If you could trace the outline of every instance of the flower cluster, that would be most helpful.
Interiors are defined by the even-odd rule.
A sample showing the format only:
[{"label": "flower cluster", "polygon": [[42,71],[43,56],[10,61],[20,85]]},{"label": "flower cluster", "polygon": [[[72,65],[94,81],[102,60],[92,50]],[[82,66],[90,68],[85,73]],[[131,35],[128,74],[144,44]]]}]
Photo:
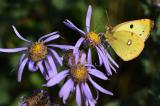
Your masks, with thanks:
[{"label": "flower cluster", "polygon": [[[28,40],[22,37],[14,26],[12,26],[15,33],[19,38],[27,43],[26,47],[3,49],[5,48],[0,48],[0,52],[11,53],[21,52],[21,56],[19,60],[18,69],[18,82],[21,82],[22,76],[23,71],[26,65],[28,65],[28,70],[32,72],[40,71],[44,78],[47,82],[46,84],[43,84],[43,86],[50,87],[55,86],[55,85],[60,83],[61,81],[65,79],[65,83],[64,84],[60,90],[59,95],[59,97],[63,99],[63,103],[65,104],[70,94],[71,93],[75,92],[76,96],[76,100],[77,106],[83,106],[81,105],[89,106],[87,105],[94,106],[95,106],[96,103],[98,98],[98,94],[97,93],[97,97],[94,97],[88,84],[92,84],[90,86],[94,87],[97,92],[101,92],[108,95],[113,95],[113,93],[105,89],[95,82],[92,77],[96,77],[102,80],[107,80],[109,75],[110,77],[112,74],[112,70],[116,72],[116,68],[119,68],[118,64],[114,61],[107,50],[102,38],[101,38],[100,34],[92,31],[90,31],[90,24],[92,12],[92,8],[91,5],[89,5],[87,14],[86,19],[86,32],[78,28],[70,21],[66,19],[63,23],[68,27],[78,32],[82,35],[75,45],[76,46],[66,45],[62,45],[50,43],[50,41],[56,40],[60,37],[59,32],[53,32],[43,36],[38,39],[38,41],[34,42]],[[101,66],[103,65],[106,71],[107,75],[105,74],[101,71],[95,66],[95,62],[92,61],[92,55],[93,51],[96,51],[97,56],[99,60],[99,65]],[[61,56],[56,52],[55,48],[58,49],[65,50],[66,54]],[[57,71],[57,66],[65,67],[66,69],[61,71]],[[29,100],[36,96],[32,96],[34,97],[28,99],[28,102],[20,103],[24,106],[28,103],[33,103]],[[87,52],[83,49],[83,45],[87,46]],[[51,101],[46,103],[51,104]],[[42,91],[40,94],[43,93]]]},{"label": "flower cluster", "polygon": [[91,48],[96,49],[98,55],[100,67],[103,63],[104,64],[106,71],[108,75],[112,75],[112,73],[111,69],[115,71],[116,73],[116,71],[115,67],[119,67],[117,63],[113,60],[108,52],[105,48],[105,47],[102,42],[104,42],[101,39],[99,34],[95,32],[90,31],[90,25],[92,12],[92,8],[91,5],[89,5],[88,10],[86,17],[86,32],[83,31],[75,26],[73,23],[66,19],[63,23],[68,27],[80,33],[82,36],[77,42],[75,46],[74,53],[78,52],[79,49],[82,44],[87,45],[88,45],[88,49],[92,50],[91,49]]},{"label": "flower cluster", "polygon": [[62,99],[63,97],[63,103],[66,103],[66,99],[68,98],[69,94],[75,90],[76,94],[76,96],[77,106],[81,106],[81,99],[84,98],[85,98],[85,105],[88,106],[89,103],[92,106],[94,106],[96,103],[96,99],[94,99],[94,98],[89,87],[87,83],[89,81],[95,89],[101,92],[109,95],[113,95],[110,91],[106,90],[99,85],[93,80],[91,76],[93,76],[103,80],[107,80],[108,79],[105,75],[105,74],[98,70],[92,63],[92,57],[91,52],[89,49],[88,54],[86,59],[86,54],[83,52],[79,52],[73,55],[74,59],[70,58],[69,67],[68,69],[64,70],[58,74],[54,77],[51,78],[47,83],[42,86],[45,86],[50,87],[55,85],[57,84],[64,79],[68,79],[67,80],[64,84],[59,93],[59,95]]}]

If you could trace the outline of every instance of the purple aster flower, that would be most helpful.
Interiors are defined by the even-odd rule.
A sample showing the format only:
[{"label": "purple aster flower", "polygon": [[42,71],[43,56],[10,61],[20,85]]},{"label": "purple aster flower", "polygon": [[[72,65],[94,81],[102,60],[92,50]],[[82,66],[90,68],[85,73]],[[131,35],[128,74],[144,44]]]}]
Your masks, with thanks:
[{"label": "purple aster flower", "polygon": [[18,106],[60,106],[57,104],[51,103],[50,95],[49,95],[47,91],[41,90],[35,90],[32,94],[31,96],[30,94],[30,96],[26,98],[27,97],[21,97],[18,103]]},{"label": "purple aster flower", "polygon": [[60,56],[58,54],[53,48],[65,49],[66,50],[72,49],[75,47],[67,45],[48,44],[47,43],[56,39],[60,36],[58,32],[53,32],[43,36],[39,38],[37,42],[32,42],[22,37],[14,26],[12,26],[16,35],[22,40],[26,42],[29,45],[26,47],[16,48],[12,48],[8,49],[0,48],[0,52],[13,53],[17,52],[21,52],[22,54],[19,61],[18,72],[18,82],[21,82],[22,74],[25,66],[28,64],[28,69],[32,72],[34,72],[38,70],[39,69],[46,80],[47,80],[51,77],[52,77],[57,74],[56,63],[55,65],[54,58],[61,66],[62,64],[62,60]]},{"label": "purple aster flower", "polygon": [[64,79],[66,79],[66,81],[61,89],[59,93],[59,97],[63,99],[63,103],[65,104],[68,97],[71,92],[75,91],[76,95],[76,98],[77,106],[81,106],[82,104],[82,100],[80,99],[84,98],[84,100],[85,106],[88,106],[88,104],[91,106],[95,106],[97,98],[95,100],[91,92],[90,88],[88,84],[89,81],[96,90],[109,95],[113,95],[110,91],[106,90],[103,88],[92,79],[92,76],[99,78],[103,80],[107,80],[108,78],[105,76],[106,75],[97,69],[95,67],[92,63],[92,58],[90,49],[89,49],[87,58],[86,59],[86,54],[84,53],[83,52],[74,54],[74,61],[72,57],[68,60],[69,64],[69,68],[59,73],[55,76],[53,78],[49,79],[47,83],[43,85],[49,87],[54,86]]},{"label": "purple aster flower", "polygon": [[101,37],[95,32],[91,32],[90,29],[90,23],[91,19],[92,9],[91,5],[89,5],[87,14],[86,19],[86,32],[83,31],[75,26],[73,23],[66,19],[63,23],[70,28],[80,33],[82,36],[77,42],[75,46],[74,53],[78,52],[79,48],[80,48],[81,44],[89,45],[89,49],[90,48],[92,47],[96,49],[98,55],[100,67],[103,64],[104,65],[108,75],[112,75],[112,71],[110,70],[114,70],[116,73],[116,71],[115,67],[119,67],[118,65],[112,58],[106,49],[105,45],[104,47],[103,45]]}]

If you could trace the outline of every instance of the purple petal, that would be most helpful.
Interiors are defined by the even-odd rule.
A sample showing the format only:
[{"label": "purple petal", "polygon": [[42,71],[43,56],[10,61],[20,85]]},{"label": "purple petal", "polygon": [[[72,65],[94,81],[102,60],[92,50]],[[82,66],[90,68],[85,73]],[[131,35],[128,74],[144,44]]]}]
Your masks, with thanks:
[{"label": "purple petal", "polygon": [[89,106],[88,103],[90,101],[86,100],[86,98],[84,96],[85,100],[84,98],[85,102],[85,106]]},{"label": "purple petal", "polygon": [[37,63],[39,64],[37,64],[42,74],[46,80],[48,80],[48,76],[42,62],[41,60],[40,62]]},{"label": "purple petal", "polygon": [[90,68],[96,68],[94,65],[90,64],[86,64],[83,66]]},{"label": "purple petal", "polygon": [[55,50],[49,48],[49,52],[50,50],[51,52],[58,62],[62,67],[63,63],[62,65],[62,59],[61,58]]},{"label": "purple petal", "polygon": [[22,74],[25,66],[28,60],[28,58],[25,58],[20,65],[18,71],[18,82],[21,82]]},{"label": "purple petal", "polygon": [[89,87],[87,83],[84,84],[87,91],[91,98],[90,100],[93,100],[93,96]]},{"label": "purple petal", "polygon": [[101,92],[109,95],[113,95],[113,93],[107,90],[106,90],[99,85],[95,82],[93,81],[91,77],[89,77],[89,80],[95,88]]},{"label": "purple petal", "polygon": [[21,48],[16,48],[8,49],[4,49],[0,48],[0,52],[12,53],[19,52],[29,49],[25,47]]},{"label": "purple petal", "polygon": [[92,8],[91,5],[89,5],[86,18],[86,28],[88,33],[90,30],[90,24],[92,12]]},{"label": "purple petal", "polygon": [[92,100],[93,98],[91,92],[89,88],[87,88],[86,84],[82,83],[81,86],[85,96],[87,100]]},{"label": "purple petal", "polygon": [[92,59],[91,48],[89,48],[88,51],[88,56],[87,60],[88,64],[92,64]]},{"label": "purple petal", "polygon": [[72,66],[73,65],[73,61],[70,57],[68,60],[68,65]]},{"label": "purple petal", "polygon": [[119,66],[113,59],[104,47],[101,45],[100,47],[103,52],[104,50],[104,52],[108,58],[111,62],[113,64],[118,68],[119,68]]},{"label": "purple petal", "polygon": [[95,106],[96,102],[93,98],[93,100],[87,100],[85,96],[84,95],[85,106]]},{"label": "purple petal", "polygon": [[97,52],[99,52],[100,55],[106,70],[109,75],[112,75],[111,69],[110,68],[108,59],[101,50],[97,47],[96,46]]},{"label": "purple petal", "polygon": [[19,60],[19,66],[21,64],[24,59],[26,55],[27,54],[22,54]]},{"label": "purple petal", "polygon": [[97,101],[99,98],[99,92],[96,88],[97,95],[95,100]]},{"label": "purple petal", "polygon": [[62,80],[69,74],[69,70],[65,70],[59,73],[48,81],[45,85],[44,83],[43,86],[45,86],[49,87],[53,86],[57,84]]},{"label": "purple petal", "polygon": [[64,19],[66,20],[62,22],[68,27],[78,32],[82,35],[85,35],[85,32],[75,26],[72,22],[67,19]]},{"label": "purple petal", "polygon": [[33,72],[37,71],[38,69],[37,65],[36,67],[35,65],[35,61],[34,63],[31,59],[28,64],[28,69]]},{"label": "purple petal", "polygon": [[75,48],[73,52],[73,53],[77,53],[79,50],[79,48],[84,40],[86,39],[82,37],[81,37],[77,42],[75,46]]},{"label": "purple petal", "polygon": [[58,34],[54,35],[53,35],[48,38],[44,40],[44,43],[54,40],[58,38],[59,38],[60,35]]},{"label": "purple petal", "polygon": [[48,63],[49,61],[50,66],[52,69],[53,74],[56,75],[57,73],[57,71],[55,63],[53,60],[52,56],[51,55],[47,55]]},{"label": "purple petal", "polygon": [[89,100],[89,106],[95,106],[96,102],[96,101],[91,100],[93,101]]},{"label": "purple petal", "polygon": [[49,37],[53,35],[58,34],[58,32],[54,32],[47,34],[39,38],[38,41],[40,41],[45,38]]},{"label": "purple petal", "polygon": [[110,61],[118,68],[119,68],[119,66],[113,59],[107,51],[106,53]]},{"label": "purple petal", "polygon": [[[116,69],[113,67],[114,64],[116,67],[119,68],[118,64],[112,58],[107,51],[102,45],[100,47],[103,53],[103,51],[106,56],[109,59],[109,62],[108,63],[109,63],[109,65],[113,71],[114,70],[116,72]],[[111,63],[113,63],[111,64]],[[112,65],[113,64],[113,65]]]},{"label": "purple petal", "polygon": [[101,66],[103,63],[100,53],[97,51],[99,60],[99,65]]},{"label": "purple petal", "polygon": [[68,97],[70,93],[73,89],[74,88],[74,84],[72,80],[70,79],[68,80],[66,80],[68,81],[64,84],[59,93],[59,97],[62,98],[63,98],[63,103],[65,104]]},{"label": "purple petal", "polygon": [[79,53],[76,53],[74,54],[75,58],[75,63],[78,64],[79,58]]},{"label": "purple petal", "polygon": [[92,96],[90,97],[92,98],[88,98],[86,94],[85,95],[85,91],[84,93],[86,98],[85,99],[87,106],[89,101],[90,106],[94,106],[96,102],[93,97],[90,89],[87,83],[85,83],[85,90],[88,91],[88,95]]},{"label": "purple petal", "polygon": [[109,65],[114,72],[117,72],[115,68],[112,66],[113,65],[109,63]]},{"label": "purple petal", "polygon": [[47,70],[49,78],[49,79],[55,75],[51,67],[48,62],[49,61],[44,60],[45,66]]},{"label": "purple petal", "polygon": [[85,106],[95,106],[96,102],[95,100],[86,100],[85,98]]},{"label": "purple petal", "polygon": [[61,45],[51,44],[46,45],[49,46],[61,49],[67,50],[74,49],[74,46],[65,45]]},{"label": "purple petal", "polygon": [[84,64],[86,61],[86,55],[87,54],[83,53],[82,54],[80,62],[81,60],[81,64]]},{"label": "purple petal", "polygon": [[88,69],[89,73],[96,77],[97,77],[101,79],[105,80],[109,79],[105,76],[105,74],[99,71],[100,70],[92,69]]},{"label": "purple petal", "polygon": [[81,94],[79,85],[77,83],[76,90],[76,98],[77,106],[81,106],[82,102],[81,104]]},{"label": "purple petal", "polygon": [[15,33],[20,39],[25,41],[26,42],[30,43],[32,42],[22,37],[19,33],[15,27],[15,26],[12,25],[12,27]]}]

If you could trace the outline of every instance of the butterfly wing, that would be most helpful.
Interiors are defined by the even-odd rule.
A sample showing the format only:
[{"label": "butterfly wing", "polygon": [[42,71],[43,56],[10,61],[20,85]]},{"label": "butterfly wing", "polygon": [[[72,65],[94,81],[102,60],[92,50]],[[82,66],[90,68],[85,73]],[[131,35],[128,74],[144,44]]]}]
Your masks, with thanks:
[{"label": "butterfly wing", "polygon": [[140,36],[140,37],[143,41],[147,41],[146,40],[148,37],[154,24],[154,22],[152,20],[148,19],[140,19],[138,20],[130,21],[122,23],[118,25],[113,28],[112,32],[123,31],[127,31],[132,32]]},{"label": "butterfly wing", "polygon": [[122,58],[122,60],[127,61],[131,60],[137,57],[142,51],[144,47],[144,43],[142,39],[138,36],[137,35],[137,34],[127,31],[116,31],[115,33],[106,35],[105,34],[106,40],[111,46],[114,50],[118,56]]}]

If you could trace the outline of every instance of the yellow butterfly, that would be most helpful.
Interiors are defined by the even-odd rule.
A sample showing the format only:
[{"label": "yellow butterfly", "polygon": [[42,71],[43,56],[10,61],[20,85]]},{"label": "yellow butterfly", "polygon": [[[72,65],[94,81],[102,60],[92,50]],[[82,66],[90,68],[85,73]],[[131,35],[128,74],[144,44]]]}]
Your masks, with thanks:
[{"label": "yellow butterfly", "polygon": [[113,28],[106,31],[105,36],[106,40],[111,46],[119,57],[123,59],[121,60],[127,61],[131,60],[137,57],[142,51],[144,47],[144,43],[149,36],[152,28],[153,28],[154,22],[152,20],[148,19],[138,19],[140,20],[135,20],[122,23],[114,27]]}]

